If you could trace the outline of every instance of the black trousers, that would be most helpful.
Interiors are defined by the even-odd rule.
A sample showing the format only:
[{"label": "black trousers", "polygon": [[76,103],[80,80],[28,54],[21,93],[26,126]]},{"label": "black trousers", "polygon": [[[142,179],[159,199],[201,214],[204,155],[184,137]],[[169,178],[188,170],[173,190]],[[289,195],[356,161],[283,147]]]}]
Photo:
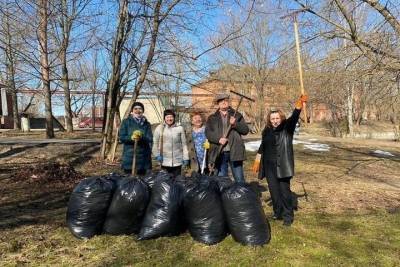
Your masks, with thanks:
[{"label": "black trousers", "polygon": [[165,170],[169,173],[175,176],[181,175],[182,171],[182,166],[170,167],[164,166],[160,167]]},{"label": "black trousers", "polygon": [[294,218],[293,206],[292,193],[290,189],[290,181],[292,177],[282,178],[277,178],[276,172],[272,172],[268,171],[267,180],[272,202],[273,207],[274,215],[281,218],[286,222],[293,222]]}]

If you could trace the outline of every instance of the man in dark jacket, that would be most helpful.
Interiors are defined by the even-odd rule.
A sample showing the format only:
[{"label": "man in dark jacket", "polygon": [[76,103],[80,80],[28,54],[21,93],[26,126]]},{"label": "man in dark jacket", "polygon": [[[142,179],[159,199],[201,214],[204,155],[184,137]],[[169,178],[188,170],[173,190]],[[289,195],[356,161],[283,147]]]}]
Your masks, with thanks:
[{"label": "man in dark jacket", "polygon": [[209,161],[210,169],[215,169],[218,176],[228,176],[228,165],[230,166],[234,178],[237,183],[245,183],[243,168],[243,162],[246,158],[245,153],[245,147],[241,136],[248,134],[249,129],[241,114],[230,107],[228,94],[218,94],[215,99],[218,105],[218,110],[208,118],[206,125],[206,136],[210,144]]},{"label": "man in dark jacket", "polygon": [[144,111],[144,105],[140,102],[135,102],[132,107],[131,113],[129,117],[123,120],[120,128],[119,135],[120,141],[124,144],[122,158],[122,168],[125,173],[132,173],[132,166],[134,145],[135,139],[137,143],[136,156],[136,173],[139,175],[143,175],[152,169],[151,160],[151,150],[153,137],[150,124],[143,115]]},{"label": "man in dark jacket", "polygon": [[301,111],[303,104],[309,99],[304,95],[296,102],[294,111],[291,116],[287,119],[281,110],[272,110],[268,113],[266,126],[262,133],[262,142],[259,148],[253,167],[254,173],[260,169],[259,178],[267,178],[268,185],[272,201],[274,214],[273,219],[280,220],[284,219],[284,226],[290,226],[293,222],[294,218],[292,194],[290,187],[290,181],[294,174],[293,136]]}]

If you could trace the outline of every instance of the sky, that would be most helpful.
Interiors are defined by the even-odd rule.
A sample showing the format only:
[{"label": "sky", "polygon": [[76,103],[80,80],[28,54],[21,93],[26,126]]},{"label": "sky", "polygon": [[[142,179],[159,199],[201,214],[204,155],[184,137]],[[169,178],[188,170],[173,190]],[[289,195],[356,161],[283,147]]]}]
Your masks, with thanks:
[{"label": "sky", "polygon": [[[178,5],[173,12],[177,14],[182,14],[187,17],[185,29],[181,25],[179,29],[174,27],[180,45],[193,47],[193,55],[200,54],[212,46],[211,39],[215,40],[216,36],[221,35],[221,29],[229,27],[232,15],[237,16],[242,24],[246,20],[251,1],[239,0],[231,0],[227,1],[219,0],[199,0],[191,2],[196,3],[189,9],[184,5]],[[98,53],[97,57],[104,72],[98,88],[105,89],[110,66],[109,52],[104,49],[106,42],[110,46],[117,21],[117,1],[105,0],[93,0],[85,11],[87,21],[79,26],[74,29],[74,34],[79,36],[87,34],[87,22],[97,23],[97,32],[95,40],[100,41],[101,45],[97,47]],[[269,55],[272,63],[281,55],[282,51],[293,46],[294,42],[293,25],[290,19],[282,19],[281,17],[299,8],[299,6],[291,0],[256,0],[257,15],[260,21],[265,19],[273,30],[269,41],[274,48]],[[236,61],[220,48],[206,53],[197,60],[191,62],[192,67],[199,71],[195,73],[189,73],[184,77],[192,83],[195,83],[207,76],[210,71],[218,69],[221,62],[232,63]],[[310,16],[306,14],[300,14],[298,17],[300,28],[301,41],[315,34],[315,28],[308,23]],[[302,44],[302,52],[314,55],[323,55],[326,48],[321,44],[313,43]],[[64,107],[54,101],[53,106],[54,114],[58,116],[64,114]],[[90,65],[93,60],[93,49],[84,55],[86,59],[83,65]],[[74,66],[70,66],[70,75],[79,74],[79,70]],[[190,84],[183,82],[181,91],[190,90]],[[79,43],[70,49],[79,50],[83,45]],[[167,70],[172,71],[172,64],[167,65]],[[38,81],[32,81],[32,88],[35,83]],[[243,34],[247,33],[245,28]]]},{"label": "sky", "polygon": [[[177,6],[174,12],[183,14],[188,18],[187,22],[190,24],[184,26],[190,27],[191,31],[180,31],[178,35],[179,41],[183,44],[187,43],[194,47],[193,56],[199,55],[211,47],[210,38],[215,38],[220,32],[222,25],[227,23],[229,15],[236,12],[240,9],[236,1],[197,1],[190,11],[185,5]],[[95,0],[85,13],[97,14],[101,11],[107,10],[107,12],[95,17],[98,24],[98,34],[103,37],[103,41],[107,39],[111,42],[114,30],[116,26],[117,6],[114,1]],[[208,71],[217,69],[218,67],[214,59],[214,51],[210,51],[200,57],[196,62],[191,62],[196,69],[201,71],[195,74],[188,75],[184,78],[194,84],[205,76],[208,75]],[[109,72],[110,66],[108,53],[103,48],[98,57],[104,69]],[[53,101],[53,110],[56,115],[59,116],[64,114],[64,107]],[[191,85],[183,82],[181,90],[184,91],[190,90]],[[75,29],[75,33],[79,35],[86,30],[84,26]],[[108,77],[105,75],[103,81],[99,87],[105,89],[105,79]],[[247,1],[241,1],[244,3],[238,3],[244,7]],[[210,5],[203,5],[207,2],[210,2]],[[92,56],[90,53],[88,57]]]}]

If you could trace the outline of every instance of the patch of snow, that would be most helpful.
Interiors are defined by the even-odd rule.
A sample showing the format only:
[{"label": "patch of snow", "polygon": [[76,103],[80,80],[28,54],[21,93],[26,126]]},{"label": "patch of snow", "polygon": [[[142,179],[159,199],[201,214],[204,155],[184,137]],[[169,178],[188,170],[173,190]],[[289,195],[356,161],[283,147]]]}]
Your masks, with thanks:
[{"label": "patch of snow", "polygon": [[313,144],[311,142],[303,141],[296,139],[294,139],[293,142],[293,144]]},{"label": "patch of snow", "polygon": [[387,156],[394,156],[392,153],[385,151],[380,150],[376,150],[372,152],[375,154]]},{"label": "patch of snow", "polygon": [[315,143],[311,144],[306,144],[305,143],[304,148],[316,151],[320,151],[325,152],[330,150],[330,149],[329,145],[325,144]]},{"label": "patch of snow", "polygon": [[260,144],[261,144],[261,140],[257,140],[259,141],[254,141],[246,142],[245,145],[245,149],[248,151],[254,152],[258,151]]},{"label": "patch of snow", "polygon": [[[294,139],[293,142],[294,145],[299,144],[303,144],[304,149],[309,149],[314,151],[318,151],[325,152],[330,150],[330,146],[326,144],[316,143]],[[259,147],[261,143],[261,140],[246,142],[245,147],[247,151],[255,152],[258,151]]]}]

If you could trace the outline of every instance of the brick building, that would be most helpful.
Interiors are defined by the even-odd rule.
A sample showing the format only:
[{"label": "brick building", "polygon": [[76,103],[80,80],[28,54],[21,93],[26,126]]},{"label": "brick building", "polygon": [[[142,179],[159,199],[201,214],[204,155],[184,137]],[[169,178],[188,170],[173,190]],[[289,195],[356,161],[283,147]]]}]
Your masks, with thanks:
[{"label": "brick building", "polygon": [[[236,79],[231,79],[219,78],[214,75],[210,75],[210,77],[193,86],[192,87],[192,108],[197,111],[207,116],[217,109],[217,105],[213,101],[215,94],[222,93],[231,93],[231,106],[235,108],[240,98],[236,95],[229,92],[232,90],[247,96],[256,100],[256,102],[243,101],[240,107],[240,111],[244,116],[247,122],[254,121],[255,114],[261,110],[266,114],[271,107],[282,109],[288,116],[293,109],[295,100],[298,96],[298,89],[294,89],[275,82],[264,83],[263,96],[260,96],[253,82]],[[315,121],[331,120],[331,115],[329,110],[324,103],[310,103],[307,109],[309,119]],[[256,107],[260,104],[260,108]]]}]

